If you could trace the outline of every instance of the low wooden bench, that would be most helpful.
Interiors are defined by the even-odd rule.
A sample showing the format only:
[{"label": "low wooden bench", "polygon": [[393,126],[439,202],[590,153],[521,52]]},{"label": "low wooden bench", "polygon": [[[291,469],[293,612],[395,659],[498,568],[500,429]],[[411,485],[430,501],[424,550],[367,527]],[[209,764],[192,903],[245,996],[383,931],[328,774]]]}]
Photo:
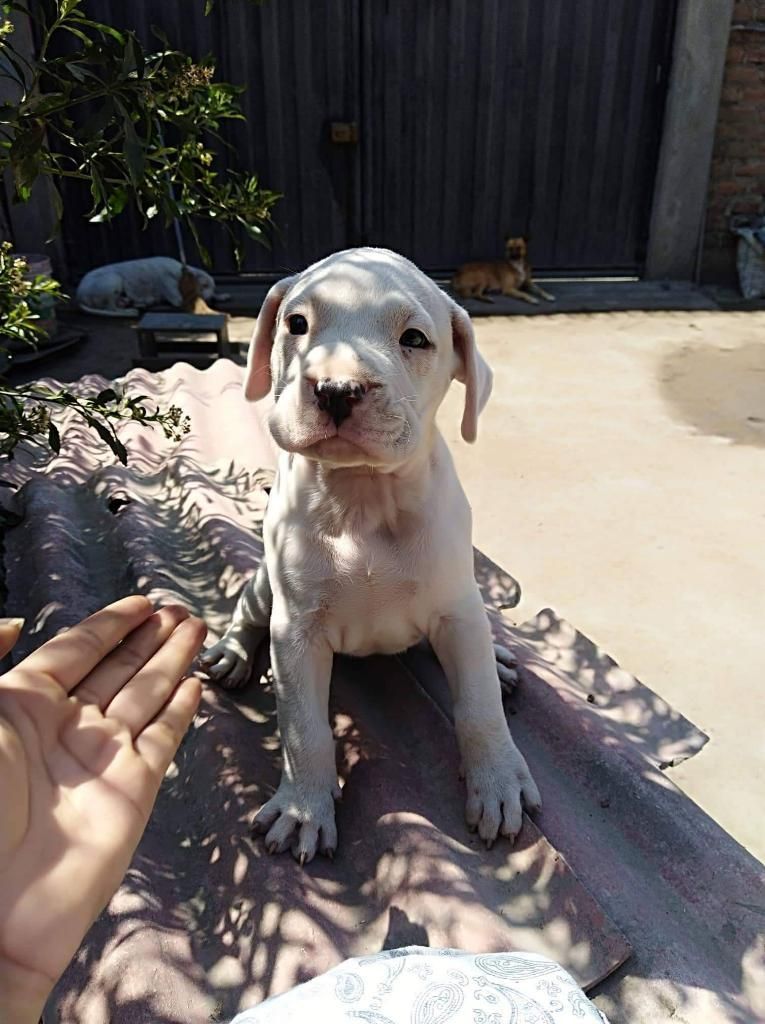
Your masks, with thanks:
[{"label": "low wooden bench", "polygon": [[152,370],[163,369],[180,360],[198,368],[205,368],[218,358],[226,357],[230,358],[239,353],[239,345],[229,342],[227,314],[155,313],[146,313],[137,324],[139,356],[132,364]]}]

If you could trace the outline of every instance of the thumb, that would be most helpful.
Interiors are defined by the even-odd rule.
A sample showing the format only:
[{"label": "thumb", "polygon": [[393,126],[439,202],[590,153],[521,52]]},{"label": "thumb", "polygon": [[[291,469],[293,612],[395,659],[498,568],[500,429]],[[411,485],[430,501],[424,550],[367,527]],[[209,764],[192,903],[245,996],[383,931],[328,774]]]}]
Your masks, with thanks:
[{"label": "thumb", "polygon": [[15,645],[18,639],[25,620],[22,618],[0,618],[0,658],[5,657],[12,649]]}]

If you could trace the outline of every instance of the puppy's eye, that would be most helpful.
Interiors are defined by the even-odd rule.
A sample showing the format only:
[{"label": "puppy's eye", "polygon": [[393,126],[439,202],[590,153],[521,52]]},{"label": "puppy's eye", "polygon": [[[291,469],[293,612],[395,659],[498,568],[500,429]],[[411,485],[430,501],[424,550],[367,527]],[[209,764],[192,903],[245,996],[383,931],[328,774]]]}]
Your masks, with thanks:
[{"label": "puppy's eye", "polygon": [[400,339],[400,345],[405,348],[411,348],[422,349],[430,347],[430,343],[421,330],[410,328],[403,333]]},{"label": "puppy's eye", "polygon": [[293,314],[287,318],[287,322],[289,330],[292,335],[305,335],[308,331],[308,323],[305,317],[299,314]]}]

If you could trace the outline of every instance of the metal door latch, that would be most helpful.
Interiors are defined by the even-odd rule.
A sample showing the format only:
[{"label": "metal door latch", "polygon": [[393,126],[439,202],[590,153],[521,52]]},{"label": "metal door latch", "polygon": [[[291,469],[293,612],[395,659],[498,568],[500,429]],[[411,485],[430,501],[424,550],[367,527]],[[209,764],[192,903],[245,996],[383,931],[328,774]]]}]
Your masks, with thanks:
[{"label": "metal door latch", "polygon": [[331,139],[333,143],[342,144],[353,144],[358,142],[358,124],[355,122],[332,122],[330,126]]}]

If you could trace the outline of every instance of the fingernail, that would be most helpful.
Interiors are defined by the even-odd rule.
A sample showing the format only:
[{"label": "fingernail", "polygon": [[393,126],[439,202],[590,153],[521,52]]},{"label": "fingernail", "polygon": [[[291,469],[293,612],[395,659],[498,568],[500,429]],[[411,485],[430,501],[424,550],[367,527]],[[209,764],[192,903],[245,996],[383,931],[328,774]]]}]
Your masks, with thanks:
[{"label": "fingernail", "polygon": [[25,618],[12,618],[0,617],[0,627],[14,628],[19,631],[23,628],[25,622]]}]

